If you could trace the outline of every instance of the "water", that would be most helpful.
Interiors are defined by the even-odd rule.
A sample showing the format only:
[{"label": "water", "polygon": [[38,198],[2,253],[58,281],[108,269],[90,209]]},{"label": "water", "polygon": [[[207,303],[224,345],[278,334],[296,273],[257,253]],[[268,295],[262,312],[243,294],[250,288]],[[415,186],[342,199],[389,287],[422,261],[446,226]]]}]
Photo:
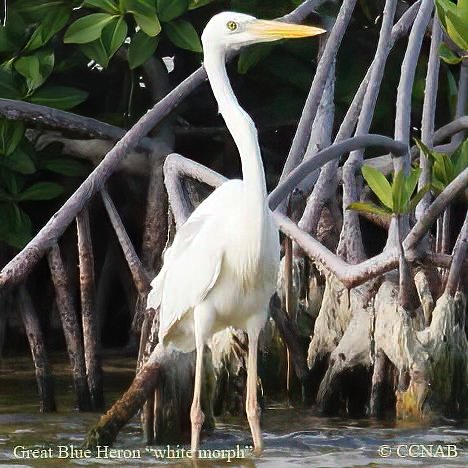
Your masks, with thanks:
[{"label": "water", "polygon": [[[312,410],[294,409],[271,404],[264,417],[263,426],[265,449],[261,458],[253,458],[249,449],[251,441],[247,424],[244,418],[218,419],[215,434],[202,441],[203,456],[213,458],[199,461],[195,466],[298,467],[354,467],[417,466],[468,467],[468,426],[462,423],[434,427],[399,423],[377,423],[367,420],[350,420],[315,417]],[[99,459],[80,451],[80,445],[87,430],[100,416],[95,413],[79,413],[72,410],[73,395],[67,367],[57,355],[53,361],[54,373],[57,379],[57,395],[58,413],[39,414],[32,366],[28,358],[0,361],[0,466],[42,467],[111,466],[130,467],[159,465],[172,466],[193,466],[192,462],[182,458],[184,446],[172,446],[169,453],[166,447],[147,448],[143,445],[138,420],[134,420],[123,429],[114,445],[115,453],[103,448]],[[106,396],[109,402],[118,397],[131,381],[134,370],[134,360],[126,357],[105,358]],[[24,458],[42,454],[46,459]],[[456,453],[457,457],[446,457]]]}]

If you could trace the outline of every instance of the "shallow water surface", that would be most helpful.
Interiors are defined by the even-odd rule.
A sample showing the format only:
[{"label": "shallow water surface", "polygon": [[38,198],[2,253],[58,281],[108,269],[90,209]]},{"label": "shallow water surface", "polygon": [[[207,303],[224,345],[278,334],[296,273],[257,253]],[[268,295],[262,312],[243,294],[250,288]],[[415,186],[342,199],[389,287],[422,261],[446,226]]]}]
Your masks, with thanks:
[{"label": "shallow water surface", "polygon": [[[253,458],[250,451],[251,441],[247,423],[244,418],[219,418],[214,434],[202,441],[203,457],[195,466],[300,467],[330,467],[431,466],[468,467],[468,427],[466,423],[449,424],[436,427],[398,423],[377,423],[367,420],[350,420],[316,417],[311,410],[286,408],[278,405],[270,405],[263,420],[265,449],[261,458]],[[88,467],[105,466],[135,467],[164,464],[168,466],[194,466],[191,462],[183,458],[185,446],[157,447],[144,447],[137,417],[125,427],[112,449],[102,448],[99,459],[81,451],[80,446],[87,429],[97,421],[99,415],[95,413],[79,413],[73,410],[73,395],[67,366],[58,356],[52,359],[56,383],[58,413],[39,414],[33,370],[29,358],[0,360],[0,465],[29,467],[82,466]],[[106,398],[109,403],[115,400],[131,381],[134,371],[134,360],[124,357],[105,358],[105,374]],[[43,455],[41,459],[30,458],[36,455]]]}]

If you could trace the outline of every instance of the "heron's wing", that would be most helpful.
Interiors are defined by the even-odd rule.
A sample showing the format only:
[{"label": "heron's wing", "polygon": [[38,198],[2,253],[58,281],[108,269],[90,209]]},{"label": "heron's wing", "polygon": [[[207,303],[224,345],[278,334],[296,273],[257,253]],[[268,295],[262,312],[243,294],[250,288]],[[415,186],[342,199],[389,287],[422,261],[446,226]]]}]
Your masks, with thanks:
[{"label": "heron's wing", "polygon": [[186,222],[177,232],[172,245],[166,252],[163,266],[159,274],[151,283],[152,289],[148,297],[147,306],[155,308],[160,307],[160,339],[164,337],[172,326],[187,312],[202,301],[215,284],[221,270],[223,259],[225,236],[219,234],[220,222],[220,214],[229,207],[232,200],[238,200],[241,187],[241,181],[229,181],[221,186],[199,205]]}]

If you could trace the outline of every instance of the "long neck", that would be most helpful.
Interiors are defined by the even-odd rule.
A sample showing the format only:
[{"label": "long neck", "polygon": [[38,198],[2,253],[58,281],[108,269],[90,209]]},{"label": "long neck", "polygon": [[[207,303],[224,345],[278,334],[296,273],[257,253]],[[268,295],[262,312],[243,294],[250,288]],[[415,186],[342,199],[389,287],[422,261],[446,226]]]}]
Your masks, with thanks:
[{"label": "long neck", "polygon": [[204,63],[213,92],[219,107],[219,111],[222,115],[231,134],[238,148],[242,165],[244,187],[256,207],[264,208],[266,197],[266,188],[265,177],[255,125],[249,116],[240,106],[234,94],[227,75],[225,64],[225,52],[208,46],[205,50]]}]

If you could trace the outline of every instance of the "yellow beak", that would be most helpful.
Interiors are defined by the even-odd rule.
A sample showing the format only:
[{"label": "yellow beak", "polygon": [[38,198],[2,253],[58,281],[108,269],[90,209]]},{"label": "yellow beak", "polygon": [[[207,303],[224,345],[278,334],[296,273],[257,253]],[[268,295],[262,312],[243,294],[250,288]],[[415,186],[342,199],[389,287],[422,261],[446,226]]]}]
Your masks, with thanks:
[{"label": "yellow beak", "polygon": [[293,24],[290,24],[278,21],[256,20],[247,25],[247,31],[260,39],[272,40],[286,38],[299,38],[313,36],[327,32],[325,30],[317,27]]}]

